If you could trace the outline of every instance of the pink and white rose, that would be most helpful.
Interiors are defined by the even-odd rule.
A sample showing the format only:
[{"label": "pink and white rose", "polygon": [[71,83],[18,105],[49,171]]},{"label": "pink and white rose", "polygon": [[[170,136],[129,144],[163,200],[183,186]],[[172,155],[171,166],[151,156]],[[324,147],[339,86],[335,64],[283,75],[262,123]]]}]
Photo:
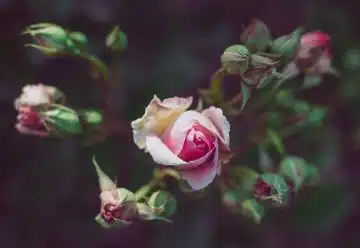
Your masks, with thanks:
[{"label": "pink and white rose", "polygon": [[16,128],[20,133],[41,136],[48,136],[50,135],[45,125],[45,121],[43,117],[39,114],[38,109],[40,107],[44,107],[52,103],[63,103],[64,99],[64,94],[56,88],[51,86],[46,86],[42,84],[35,85],[28,85],[24,86],[22,90],[22,94],[15,100],[14,104],[15,108],[18,112],[17,119]]},{"label": "pink and white rose", "polygon": [[192,97],[186,98],[176,97],[166,99],[162,101],[155,95],[146,109],[144,115],[131,123],[133,130],[134,142],[139,148],[149,152],[155,162],[160,165],[167,166],[171,166],[177,170],[183,180],[187,181],[188,185],[194,190],[199,190],[208,186],[221,171],[221,162],[228,162],[231,156],[229,147],[230,143],[230,125],[220,108],[211,107],[200,112],[188,109],[191,105],[193,100]]},{"label": "pink and white rose", "polygon": [[300,44],[291,63],[290,63],[284,68],[283,73],[287,78],[291,78],[297,76],[300,72],[304,73],[308,75],[314,75],[319,76],[326,73],[337,74],[337,71],[331,66],[332,58],[330,47],[330,36],[320,31],[316,31],[307,33],[301,36]]}]

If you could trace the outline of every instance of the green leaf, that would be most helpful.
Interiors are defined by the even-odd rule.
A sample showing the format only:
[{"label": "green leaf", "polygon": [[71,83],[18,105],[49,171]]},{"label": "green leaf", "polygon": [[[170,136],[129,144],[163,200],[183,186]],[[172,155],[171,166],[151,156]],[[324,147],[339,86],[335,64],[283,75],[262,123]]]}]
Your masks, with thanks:
[{"label": "green leaf", "polygon": [[242,213],[246,216],[254,220],[255,223],[259,224],[265,215],[265,208],[261,205],[254,199],[246,199],[246,200],[242,202]]},{"label": "green leaf", "polygon": [[309,104],[305,101],[300,100],[296,100],[293,107],[294,111],[299,114],[308,114],[311,110],[311,108]]},{"label": "green leaf", "polygon": [[164,217],[160,216],[159,216],[155,213],[153,209],[144,203],[137,203],[137,207],[140,217],[140,219],[145,220],[159,220],[164,221],[170,223],[172,223],[172,221]]},{"label": "green leaf", "polygon": [[285,155],[285,148],[282,139],[278,133],[274,130],[269,128],[267,130],[267,142],[268,142],[273,145],[278,152],[282,155]]},{"label": "green leaf", "polygon": [[302,85],[302,88],[305,89],[309,89],[317,86],[321,84],[322,80],[322,77],[317,75],[306,75],[304,79],[304,81]]},{"label": "green leaf", "polygon": [[149,206],[155,210],[155,212],[159,211],[158,215],[166,217],[168,217],[172,215],[176,212],[177,204],[176,200],[171,194],[167,192],[162,190],[158,190],[152,194],[147,202]]},{"label": "green leaf", "polygon": [[278,92],[275,97],[276,102],[280,105],[288,108],[293,106],[295,100],[294,96],[292,92],[288,90],[282,90]]},{"label": "green leaf", "polygon": [[294,156],[289,156],[282,160],[280,164],[280,173],[284,176],[291,180],[293,184],[296,191],[300,189],[308,175],[308,169],[306,161],[303,158]]},{"label": "green leaf", "polygon": [[121,203],[126,202],[136,202],[136,198],[135,194],[127,189],[123,188],[117,188],[116,190],[120,198],[119,200]]},{"label": "green leaf", "polygon": [[115,26],[111,32],[107,35],[105,42],[107,47],[108,47],[114,51],[121,51],[127,48],[128,44],[127,45],[128,41],[126,34],[122,32],[119,28],[119,26]]},{"label": "green leaf", "polygon": [[319,126],[323,124],[323,121],[326,116],[328,111],[326,108],[320,107],[314,107],[310,112],[308,116],[308,123],[312,125]]},{"label": "green leaf", "polygon": [[233,186],[236,188],[240,188],[245,191],[250,193],[252,190],[253,186],[256,182],[260,175],[254,170],[244,166],[233,166],[229,171],[227,176],[229,176],[232,181]]},{"label": "green leaf", "polygon": [[53,104],[54,108],[55,109],[48,110],[40,113],[45,118],[47,123],[52,125],[55,129],[55,131],[61,134],[78,134],[82,133],[82,129],[79,117],[75,111],[67,107],[60,105]]},{"label": "green leaf", "polygon": [[226,180],[224,184],[225,185],[222,200],[225,205],[233,212],[240,212],[241,203],[246,199],[252,195],[253,187],[259,178],[259,174],[255,171],[247,167],[243,166],[234,166],[223,176]]},{"label": "green leaf", "polygon": [[302,31],[302,30],[303,29],[299,28],[293,32],[289,35],[282,36],[278,38],[273,41],[271,49],[273,53],[281,54],[287,59],[291,59],[294,54],[300,43],[300,39]]},{"label": "green leaf", "polygon": [[80,32],[68,32],[68,36],[73,40],[79,45],[83,46],[87,45],[88,41],[87,37],[84,33]]},{"label": "green leaf", "polygon": [[271,186],[272,190],[272,194],[270,197],[270,199],[279,204],[283,204],[288,200],[289,188],[283,177],[279,174],[273,173],[269,173],[261,175],[261,179],[266,183]]},{"label": "green leaf", "polygon": [[251,93],[251,87],[246,84],[247,83],[241,82],[242,99],[242,104],[241,109],[242,111],[248,101],[250,97]]}]

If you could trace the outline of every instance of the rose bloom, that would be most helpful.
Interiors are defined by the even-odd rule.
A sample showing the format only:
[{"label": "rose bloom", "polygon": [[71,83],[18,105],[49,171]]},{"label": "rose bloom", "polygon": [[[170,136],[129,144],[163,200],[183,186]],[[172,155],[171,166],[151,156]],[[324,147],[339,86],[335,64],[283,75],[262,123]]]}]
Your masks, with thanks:
[{"label": "rose bloom", "polygon": [[105,222],[109,224],[114,224],[116,220],[125,223],[130,223],[138,218],[139,215],[135,201],[128,201],[122,202],[121,197],[118,190],[110,190],[108,191],[104,191],[100,194],[101,206],[100,216]]},{"label": "rose bloom", "polygon": [[155,96],[146,109],[144,115],[131,123],[133,130],[134,142],[139,148],[149,152],[153,159],[156,163],[165,166],[173,166],[179,173],[182,179],[186,181],[193,190],[199,190],[204,188],[210,184],[218,173],[220,175],[221,167],[220,162],[228,162],[231,156],[229,148],[230,142],[229,131],[230,133],[230,125],[220,108],[211,107],[201,112],[191,110],[187,110],[192,103],[192,97],[186,98],[175,97],[166,99],[162,101]]},{"label": "rose bloom", "polygon": [[42,84],[38,84],[36,85],[30,85],[24,86],[22,90],[22,94],[16,99],[14,104],[15,108],[18,112],[17,119],[16,128],[20,133],[41,136],[46,136],[50,135],[45,125],[45,120],[40,115],[38,111],[38,107],[45,106],[52,103],[62,103],[64,100],[64,94],[54,87],[50,86],[46,86]]},{"label": "rose bloom", "polygon": [[283,73],[295,76],[301,72],[312,75],[319,75],[327,73],[336,74],[338,73],[336,71],[331,65],[332,58],[330,48],[330,36],[322,32],[316,31],[302,35],[299,46],[294,56],[293,61],[286,66]]}]

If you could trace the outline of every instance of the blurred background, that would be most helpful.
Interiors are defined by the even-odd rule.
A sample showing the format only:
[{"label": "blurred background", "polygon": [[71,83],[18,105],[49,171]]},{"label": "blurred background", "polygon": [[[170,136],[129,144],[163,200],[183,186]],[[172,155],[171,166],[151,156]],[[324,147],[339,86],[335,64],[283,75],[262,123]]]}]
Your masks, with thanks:
[{"label": "blurred background", "polygon": [[[0,125],[1,130],[0,217],[0,246],[6,248],[96,248],[101,247],[212,248],[302,248],[353,248],[360,247],[360,210],[359,206],[360,180],[360,116],[357,111],[360,104],[360,56],[358,2],[346,0],[307,0],[299,1],[277,0],[243,0],[239,1],[213,0],[158,0],[148,1],[126,0],[0,0],[0,99],[2,115]],[[325,77],[323,84],[303,96],[309,101],[330,107],[330,114],[324,127],[315,130],[303,132],[287,141],[288,148],[294,155],[301,155],[322,168],[323,184],[299,193],[295,203],[288,207],[271,211],[259,226],[242,217],[230,215],[221,205],[220,196],[216,194],[182,203],[172,225],[160,222],[140,223],[114,230],[103,230],[93,219],[99,210],[98,188],[95,172],[91,164],[91,156],[95,149],[99,154],[99,163],[109,165],[118,176],[120,186],[135,189],[150,179],[153,166],[152,160],[137,149],[131,139],[113,140],[95,147],[84,147],[78,139],[56,140],[19,135],[14,128],[16,114],[12,102],[20,93],[22,86],[41,82],[59,87],[67,94],[70,104],[77,107],[93,107],[99,105],[99,97],[92,83],[85,63],[74,59],[51,59],[23,45],[31,41],[19,35],[27,25],[39,22],[53,22],[69,29],[83,32],[88,35],[91,51],[106,61],[110,66],[115,79],[120,81],[122,87],[113,93],[112,100],[122,118],[126,121],[133,120],[143,113],[144,108],[155,92],[159,97],[195,95],[198,88],[207,86],[209,77],[219,66],[221,52],[228,46],[238,42],[242,27],[254,17],[263,20],[270,28],[274,37],[290,33],[299,25],[309,30],[319,29],[331,35],[335,66],[342,74],[341,79]],[[115,61],[105,49],[104,37],[117,23],[128,36],[129,47],[120,59]],[[234,143],[243,132],[235,122],[232,126]]]}]

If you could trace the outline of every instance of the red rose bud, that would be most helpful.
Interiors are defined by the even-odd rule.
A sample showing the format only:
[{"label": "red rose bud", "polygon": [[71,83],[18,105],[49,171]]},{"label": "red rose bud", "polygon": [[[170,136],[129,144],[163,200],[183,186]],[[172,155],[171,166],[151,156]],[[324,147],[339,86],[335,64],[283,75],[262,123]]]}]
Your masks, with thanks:
[{"label": "red rose bud", "polygon": [[106,223],[111,224],[113,224],[117,221],[125,222],[126,223],[134,221],[138,219],[138,214],[137,207],[135,202],[126,202],[128,203],[123,203],[119,205],[117,205],[109,203],[105,205],[104,206],[101,211],[100,215]]},{"label": "red rose bud", "polygon": [[261,21],[257,19],[253,19],[243,32],[241,35],[241,42],[247,46],[250,51],[264,51],[267,47],[267,46],[271,44],[271,37],[270,32],[267,26]]},{"label": "red rose bud", "polygon": [[253,195],[256,197],[260,197],[258,198],[270,196],[272,192],[272,190],[271,186],[261,179],[258,179],[257,183],[253,186]]},{"label": "red rose bud", "polygon": [[19,108],[18,112],[16,128],[20,133],[25,134],[40,136],[49,136],[50,134],[44,124],[45,121],[36,110],[35,107],[27,106],[23,106]]}]

